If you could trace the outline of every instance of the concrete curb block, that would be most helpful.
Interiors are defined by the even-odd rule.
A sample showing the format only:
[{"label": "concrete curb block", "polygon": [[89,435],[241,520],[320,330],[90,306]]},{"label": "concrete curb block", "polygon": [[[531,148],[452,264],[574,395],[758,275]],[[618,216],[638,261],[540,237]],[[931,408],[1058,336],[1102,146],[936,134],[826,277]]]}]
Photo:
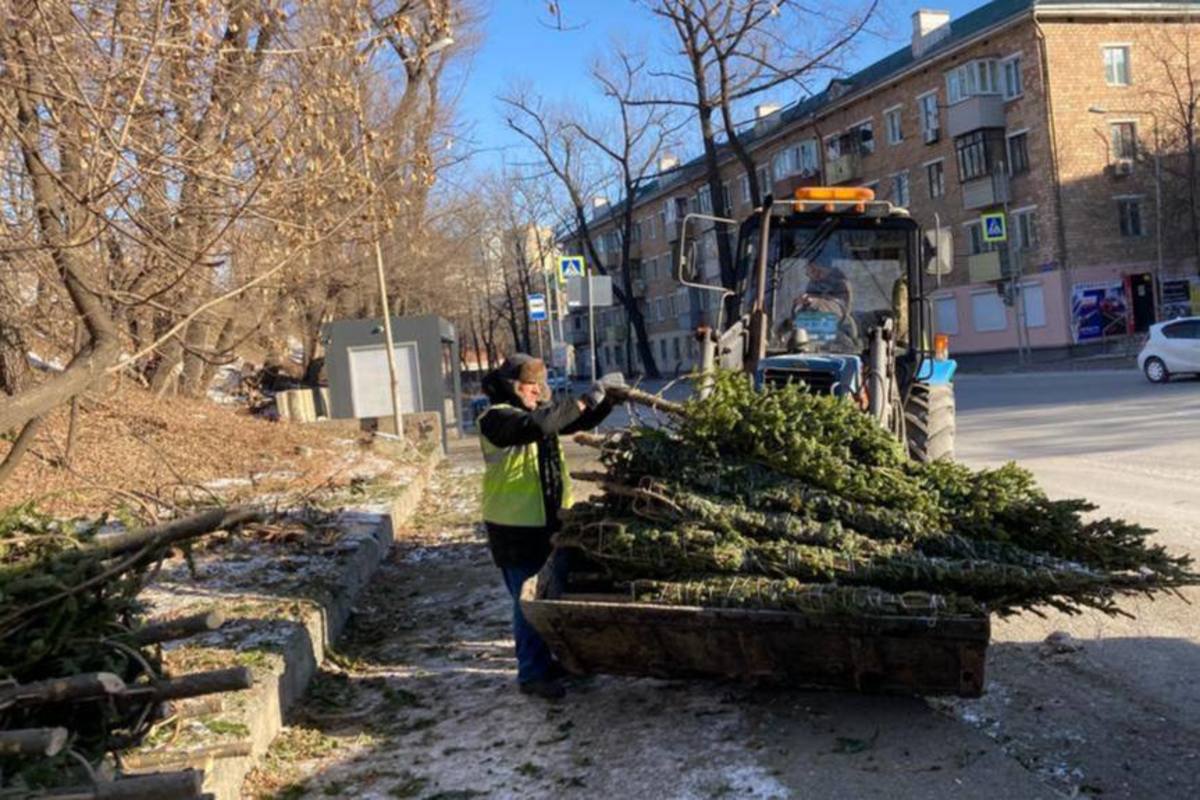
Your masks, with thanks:
[{"label": "concrete curb block", "polygon": [[360,539],[360,545],[344,563],[343,570],[331,595],[305,609],[300,622],[287,622],[290,629],[279,650],[281,656],[275,667],[265,674],[256,670],[255,685],[241,695],[240,707],[222,718],[247,726],[246,739],[252,747],[250,756],[214,759],[200,765],[205,769],[204,791],[214,794],[216,800],[239,800],[245,778],[261,759],[284,725],[284,715],[291,705],[301,697],[324,659],[328,648],[341,634],[351,614],[352,608],[362,589],[367,585],[395,540],[397,530],[410,520],[418,508],[433,472],[444,456],[439,448],[430,453],[416,479],[402,490],[371,534]]}]

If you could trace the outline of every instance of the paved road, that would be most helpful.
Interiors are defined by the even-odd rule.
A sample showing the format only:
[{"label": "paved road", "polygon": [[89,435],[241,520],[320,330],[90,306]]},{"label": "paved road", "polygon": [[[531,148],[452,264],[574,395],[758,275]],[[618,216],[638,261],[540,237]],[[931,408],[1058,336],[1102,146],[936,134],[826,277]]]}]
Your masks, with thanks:
[{"label": "paved road", "polygon": [[[1189,589],[1186,599],[1128,600],[1121,603],[1136,619],[1087,614],[1072,619],[1055,613],[1044,620],[1028,614],[995,623],[990,668],[993,679],[985,699],[959,709],[963,718],[999,738],[1013,755],[1055,775],[1075,775],[1074,785],[1103,788],[1105,797],[1200,797],[1200,624],[1196,610],[1200,592]],[[958,381],[959,424],[958,457],[977,467],[1015,460],[1032,470],[1050,496],[1085,497],[1099,506],[1098,514],[1123,518],[1158,530],[1154,540],[1174,551],[1200,556],[1200,381],[1181,381],[1162,386],[1151,385],[1136,371],[964,377]],[[1035,644],[1057,629],[1071,633],[1081,650],[1053,655]]]}]

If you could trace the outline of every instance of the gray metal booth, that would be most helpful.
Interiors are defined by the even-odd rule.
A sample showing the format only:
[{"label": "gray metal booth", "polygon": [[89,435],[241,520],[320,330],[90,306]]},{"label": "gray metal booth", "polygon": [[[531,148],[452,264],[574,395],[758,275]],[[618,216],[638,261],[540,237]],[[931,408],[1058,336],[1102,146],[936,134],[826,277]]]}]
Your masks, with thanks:
[{"label": "gray metal booth", "polygon": [[[450,427],[461,430],[461,382],[459,349],[454,325],[437,315],[391,318],[397,366],[401,408],[404,413],[438,412],[442,421],[443,445]],[[326,350],[325,368],[330,392],[330,417],[346,419],[390,418],[392,411],[389,374],[382,319],[337,320],[323,327]]]}]

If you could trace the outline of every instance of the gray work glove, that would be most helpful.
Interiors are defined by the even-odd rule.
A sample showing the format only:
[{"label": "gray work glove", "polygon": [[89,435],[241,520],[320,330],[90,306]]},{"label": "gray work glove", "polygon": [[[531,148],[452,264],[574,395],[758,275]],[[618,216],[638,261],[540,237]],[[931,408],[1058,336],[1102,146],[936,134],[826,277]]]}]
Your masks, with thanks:
[{"label": "gray work glove", "polygon": [[586,408],[590,410],[599,406],[605,400],[605,386],[603,381],[597,381],[592,383],[584,393],[581,398]]},{"label": "gray work glove", "polygon": [[622,373],[618,372],[611,372],[602,376],[599,381],[606,389],[613,387],[625,387],[626,383]]}]

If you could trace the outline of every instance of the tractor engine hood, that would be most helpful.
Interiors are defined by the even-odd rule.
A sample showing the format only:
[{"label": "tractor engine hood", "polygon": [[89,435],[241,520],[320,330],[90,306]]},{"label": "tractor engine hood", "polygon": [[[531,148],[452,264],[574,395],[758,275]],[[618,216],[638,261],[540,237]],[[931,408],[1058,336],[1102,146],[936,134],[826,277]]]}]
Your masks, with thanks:
[{"label": "tractor engine hood", "polygon": [[797,353],[768,356],[760,361],[755,376],[756,387],[780,385],[792,382],[803,382],[816,394],[857,395],[861,388],[862,362],[860,357],[852,355],[812,354]]}]

